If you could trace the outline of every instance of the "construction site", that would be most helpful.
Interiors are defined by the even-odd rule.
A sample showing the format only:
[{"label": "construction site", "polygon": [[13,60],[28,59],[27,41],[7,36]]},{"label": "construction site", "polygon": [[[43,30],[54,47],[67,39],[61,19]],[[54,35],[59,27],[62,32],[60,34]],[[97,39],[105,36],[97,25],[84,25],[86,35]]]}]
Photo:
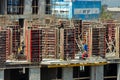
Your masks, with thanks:
[{"label": "construction site", "polygon": [[[120,80],[120,22],[116,20],[110,19],[112,20],[81,20],[77,18],[70,19],[62,18],[61,16],[57,17],[55,14],[51,14],[50,1],[51,0],[4,0],[0,0],[0,80]],[[59,4],[55,4],[52,7],[52,11],[57,12],[54,6]],[[68,15],[68,12],[63,10],[62,13],[66,12],[65,15]],[[17,1],[20,2],[18,6]],[[60,7],[64,5],[62,4]]]}]

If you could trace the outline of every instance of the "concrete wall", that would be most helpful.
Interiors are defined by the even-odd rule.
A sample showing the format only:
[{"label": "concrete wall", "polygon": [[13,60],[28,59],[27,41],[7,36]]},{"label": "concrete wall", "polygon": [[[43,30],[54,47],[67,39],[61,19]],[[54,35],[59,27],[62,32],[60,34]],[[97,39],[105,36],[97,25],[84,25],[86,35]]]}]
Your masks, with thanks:
[{"label": "concrete wall", "polygon": [[104,69],[103,71],[104,67],[102,66],[92,66],[91,69],[91,74],[90,72],[91,76],[91,79],[89,80],[104,80]]},{"label": "concrete wall", "polygon": [[45,13],[45,4],[46,4],[45,0],[39,0],[38,7],[38,15],[43,16]]},{"label": "concrete wall", "polygon": [[120,80],[120,64],[117,64],[117,80]]},{"label": "concrete wall", "polygon": [[73,80],[73,68],[71,67],[69,68],[63,68],[62,71],[62,80]]},{"label": "concrete wall", "polygon": [[24,3],[24,14],[27,15],[31,15],[32,13],[32,0],[25,0]]}]

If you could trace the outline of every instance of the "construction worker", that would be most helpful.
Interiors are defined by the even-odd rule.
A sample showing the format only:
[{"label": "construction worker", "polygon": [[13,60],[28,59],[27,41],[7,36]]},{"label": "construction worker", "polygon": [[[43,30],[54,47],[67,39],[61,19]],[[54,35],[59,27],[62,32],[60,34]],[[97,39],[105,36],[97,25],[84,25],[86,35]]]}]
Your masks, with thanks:
[{"label": "construction worker", "polygon": [[59,28],[64,28],[64,24],[63,24],[62,20],[59,20],[58,25],[60,26],[57,28],[61,29]]},{"label": "construction worker", "polygon": [[88,56],[88,52],[87,54],[88,49],[88,45],[86,44],[86,40],[83,40],[82,42],[83,48],[82,59],[86,59]]}]

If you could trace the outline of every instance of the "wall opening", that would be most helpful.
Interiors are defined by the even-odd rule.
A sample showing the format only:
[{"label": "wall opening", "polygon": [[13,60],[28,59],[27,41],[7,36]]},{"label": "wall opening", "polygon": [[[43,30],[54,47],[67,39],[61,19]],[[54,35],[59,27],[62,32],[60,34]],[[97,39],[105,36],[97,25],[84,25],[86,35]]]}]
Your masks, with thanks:
[{"label": "wall opening", "polygon": [[38,0],[33,0],[32,3],[32,14],[37,14],[38,12]]}]

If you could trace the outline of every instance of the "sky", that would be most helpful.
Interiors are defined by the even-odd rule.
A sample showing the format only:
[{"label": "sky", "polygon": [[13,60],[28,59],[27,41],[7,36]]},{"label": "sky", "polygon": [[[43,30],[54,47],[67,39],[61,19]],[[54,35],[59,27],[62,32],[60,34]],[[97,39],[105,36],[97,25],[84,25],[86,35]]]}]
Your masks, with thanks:
[{"label": "sky", "polygon": [[110,7],[118,7],[119,6],[120,8],[120,0],[102,0],[102,4],[106,4]]}]

